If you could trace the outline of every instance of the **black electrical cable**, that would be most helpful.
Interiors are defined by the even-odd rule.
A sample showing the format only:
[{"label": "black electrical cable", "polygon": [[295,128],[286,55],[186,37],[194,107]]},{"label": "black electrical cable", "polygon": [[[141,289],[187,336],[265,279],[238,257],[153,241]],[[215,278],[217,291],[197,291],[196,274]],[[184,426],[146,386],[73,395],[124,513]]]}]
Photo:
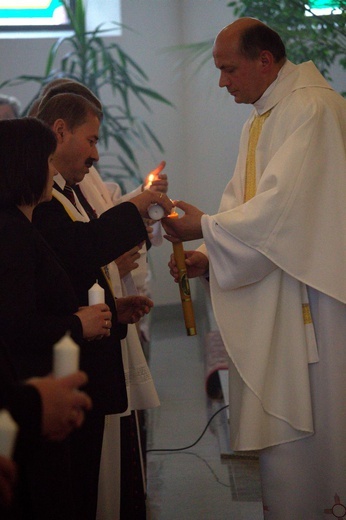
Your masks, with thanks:
[{"label": "black electrical cable", "polygon": [[215,412],[211,417],[205,427],[202,433],[194,443],[188,446],[180,448],[171,448],[163,449],[165,448],[159,449],[152,449],[146,450],[146,453],[153,452],[164,452],[171,451],[173,452],[186,450],[194,446],[201,440],[215,416],[223,410],[227,408],[230,405],[225,405]]}]

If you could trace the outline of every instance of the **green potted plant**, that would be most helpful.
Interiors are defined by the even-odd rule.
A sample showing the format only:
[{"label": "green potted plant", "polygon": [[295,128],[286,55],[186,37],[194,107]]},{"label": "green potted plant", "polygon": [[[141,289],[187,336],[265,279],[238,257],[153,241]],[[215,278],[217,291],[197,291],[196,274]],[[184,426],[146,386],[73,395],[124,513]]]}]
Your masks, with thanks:
[{"label": "green potted plant", "polygon": [[[336,61],[343,67],[346,68],[346,0],[323,1],[317,0],[310,2],[299,0],[241,0],[239,1],[231,1],[227,5],[234,9],[234,14],[238,17],[248,16],[257,18],[266,23],[279,33],[285,43],[289,60],[298,63],[308,60],[312,60],[326,78],[330,80],[330,68]],[[331,15],[320,15],[312,8],[329,4],[332,10]]]},{"label": "green potted plant", "polygon": [[[106,152],[112,141],[118,144],[119,153],[111,157],[113,163],[109,166],[101,165],[102,177],[115,179],[124,190],[124,181],[130,179],[135,186],[143,182],[136,154],[139,147],[146,148],[154,146],[163,153],[163,148],[159,140],[146,122],[135,115],[132,109],[131,100],[136,99],[149,111],[151,111],[150,101],[155,101],[172,106],[168,100],[157,92],[147,87],[148,77],[136,61],[128,55],[114,39],[104,38],[110,32],[101,25],[89,32],[86,28],[86,10],[82,0],[75,0],[75,10],[70,9],[69,0],[61,0],[66,10],[73,34],[59,38],[52,46],[48,54],[43,76],[22,75],[4,82],[0,85],[0,89],[7,85],[15,85],[27,82],[37,82],[38,92],[24,109],[22,115],[25,115],[42,88],[53,79],[67,77],[78,81],[87,86],[101,101],[108,93],[114,101],[111,105],[103,104],[104,117],[100,133],[100,142]],[[60,57],[62,51],[65,47],[67,52]]]}]

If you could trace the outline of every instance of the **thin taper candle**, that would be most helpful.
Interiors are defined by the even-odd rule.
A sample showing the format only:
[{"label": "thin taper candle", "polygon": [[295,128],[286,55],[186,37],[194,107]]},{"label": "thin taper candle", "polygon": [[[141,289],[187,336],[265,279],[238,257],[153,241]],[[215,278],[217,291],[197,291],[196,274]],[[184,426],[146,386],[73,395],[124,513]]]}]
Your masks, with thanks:
[{"label": "thin taper candle", "polygon": [[[183,244],[181,241],[176,243],[172,243],[173,247],[173,251],[179,275],[179,287],[182,306],[187,335],[191,336],[197,334],[192,300],[191,296],[189,280],[187,274]],[[173,211],[168,218],[179,218],[179,214]]]}]

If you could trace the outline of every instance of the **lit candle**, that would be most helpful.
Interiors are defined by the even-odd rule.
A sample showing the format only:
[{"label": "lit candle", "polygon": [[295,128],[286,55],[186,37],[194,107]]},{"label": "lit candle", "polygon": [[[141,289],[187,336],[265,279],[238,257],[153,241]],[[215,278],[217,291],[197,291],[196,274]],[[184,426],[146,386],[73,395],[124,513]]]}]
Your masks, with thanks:
[{"label": "lit candle", "polygon": [[79,367],[79,347],[72,339],[69,334],[66,334],[59,342],[54,345],[53,354],[53,372],[55,377],[63,377],[69,375],[78,371]]},{"label": "lit candle", "polygon": [[96,282],[88,291],[88,301],[89,305],[93,305],[101,303],[105,303],[105,292],[103,288]]},{"label": "lit candle", "polygon": [[[191,336],[197,334],[196,329],[193,306],[191,296],[189,280],[187,274],[185,259],[185,255],[182,242],[175,243],[172,243],[174,255],[179,274],[179,278],[178,280],[183,312],[187,335]],[[168,218],[179,218],[178,212],[172,211]]]},{"label": "lit candle", "polygon": [[151,187],[152,183],[155,179],[155,175],[153,174],[149,174],[148,178],[148,182],[146,186],[145,185],[145,189],[149,189]]},{"label": "lit candle", "polygon": [[2,410],[0,413],[0,454],[5,457],[10,458],[12,457],[15,443],[17,435],[19,429],[17,423],[13,419],[7,410]]}]

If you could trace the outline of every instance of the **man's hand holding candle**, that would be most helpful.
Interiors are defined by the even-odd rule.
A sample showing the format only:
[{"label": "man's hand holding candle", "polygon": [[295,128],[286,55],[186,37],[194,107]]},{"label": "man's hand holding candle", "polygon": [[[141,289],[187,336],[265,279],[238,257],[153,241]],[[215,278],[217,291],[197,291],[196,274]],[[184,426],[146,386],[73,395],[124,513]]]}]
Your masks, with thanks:
[{"label": "man's hand holding candle", "polygon": [[167,196],[167,195],[161,192],[155,192],[151,190],[145,190],[140,194],[132,198],[131,198],[129,202],[133,203],[137,208],[142,217],[146,218],[150,218],[148,210],[151,206],[156,204],[162,207],[163,211],[163,216],[166,216],[170,214],[173,207],[173,203]]}]

